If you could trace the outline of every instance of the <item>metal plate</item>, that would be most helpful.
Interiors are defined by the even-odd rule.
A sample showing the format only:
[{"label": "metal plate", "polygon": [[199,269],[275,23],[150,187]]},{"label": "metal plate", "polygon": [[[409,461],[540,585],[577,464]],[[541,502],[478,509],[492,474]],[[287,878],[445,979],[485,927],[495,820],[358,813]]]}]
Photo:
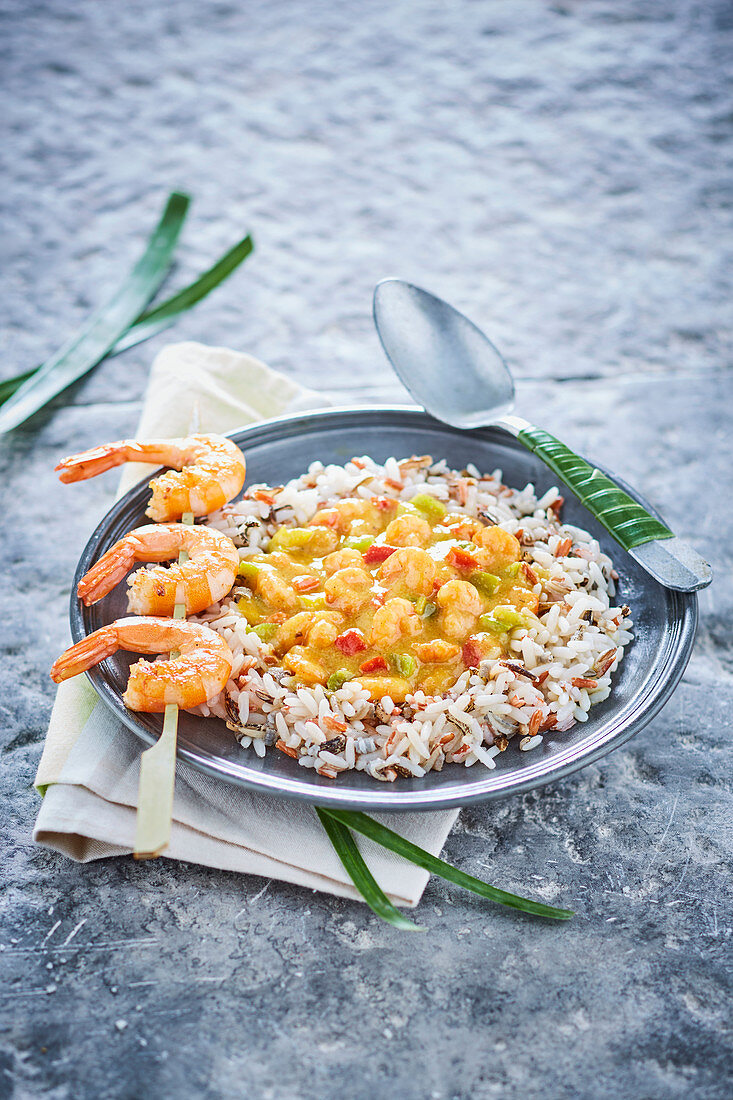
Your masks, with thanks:
[{"label": "metal plate", "polygon": [[[478,763],[469,769],[455,765],[419,778],[382,784],[357,771],[345,772],[335,781],[326,779],[281,753],[269,750],[264,759],[240,747],[222,722],[180,713],[178,747],[181,759],[221,779],[265,793],[346,808],[408,810],[449,807],[530,790],[587,765],[626,741],[652,718],[671,695],[688,662],[697,624],[697,597],[662,588],[615,542],[565,487],[564,520],[590,530],[611,557],[621,577],[619,600],[631,606],[636,636],[616,674],[611,697],[592,708],[588,720],[561,734],[545,734],[543,745],[525,754],[513,746],[497,757],[497,768],[491,772]],[[391,455],[431,454],[460,469],[470,462],[485,472],[501,467],[506,483],[519,488],[532,481],[541,496],[556,480],[550,470],[503,429],[494,427],[465,432],[448,427],[415,408],[388,406],[328,410],[280,418],[231,433],[247,456],[247,483],[280,484],[302,473],[313,460],[343,464],[354,455],[369,454],[380,463]],[[126,613],[126,584],[95,605],[85,609],[74,595],[79,579],[116,540],[143,522],[149,491],[143,482],[119,500],[98,527],[81,556],[74,580],[71,604],[71,629],[75,641]],[[146,742],[153,743],[161,731],[162,716],[128,712],[121,699],[134,655],[119,653],[89,672],[91,683],[121,721]],[[649,509],[650,505],[619,478],[615,478],[636,499]]]}]

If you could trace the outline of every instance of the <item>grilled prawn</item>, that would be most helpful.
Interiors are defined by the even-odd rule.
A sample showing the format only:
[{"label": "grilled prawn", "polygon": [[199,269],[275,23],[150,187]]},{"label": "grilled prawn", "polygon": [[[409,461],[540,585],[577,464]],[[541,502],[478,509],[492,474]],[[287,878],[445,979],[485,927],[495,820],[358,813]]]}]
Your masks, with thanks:
[{"label": "grilled prawn", "polygon": [[177,650],[179,655],[168,660],[150,662],[143,659],[132,665],[123,701],[130,710],[155,713],[163,712],[168,704],[176,704],[183,708],[192,708],[217,696],[226,684],[232,669],[232,653],[226,641],[209,627],[184,620],[137,617],[120,619],[97,630],[69,649],[56,660],[51,670],[51,678],[58,683],[90,668],[121,649],[144,654],[165,654]]},{"label": "grilled prawn", "polygon": [[166,472],[151,481],[152,497],[146,513],[151,519],[159,522],[179,519],[186,511],[198,516],[211,513],[236,496],[243,486],[246,472],[246,460],[239,447],[226,437],[209,434],[176,439],[139,441],[124,440],[102,445],[66,458],[55,467],[64,483],[87,479],[125,462],[140,462],[171,467]]},{"label": "grilled prawn", "polygon": [[128,609],[134,615],[173,615],[175,604],[185,604],[186,614],[196,614],[226,596],[232,588],[239,564],[238,553],[232,541],[225,535],[209,527],[172,523],[146,525],[132,531],[112,546],[84,576],[78,586],[78,597],[88,606],[95,603],[109,593],[123,578],[136,562],[156,562],[173,561],[183,549],[190,557],[184,562],[137,571],[129,578]]}]

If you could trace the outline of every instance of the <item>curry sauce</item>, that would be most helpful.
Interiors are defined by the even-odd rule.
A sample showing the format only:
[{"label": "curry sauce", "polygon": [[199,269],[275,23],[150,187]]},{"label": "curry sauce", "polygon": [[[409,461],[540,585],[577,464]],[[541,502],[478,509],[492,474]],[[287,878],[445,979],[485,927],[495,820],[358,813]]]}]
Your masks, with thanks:
[{"label": "curry sauce", "polygon": [[305,685],[320,683],[334,690],[348,680],[358,680],[376,700],[388,695],[397,703],[419,688],[432,695],[447,690],[467,667],[476,667],[482,659],[507,654],[510,630],[531,623],[538,609],[538,574],[521,560],[521,543],[502,528],[448,509],[432,495],[420,492],[409,504],[387,497],[344,499],[317,512],[306,527],[280,526],[271,538],[268,550],[239,563],[238,608],[261,639],[270,645],[280,664]]}]

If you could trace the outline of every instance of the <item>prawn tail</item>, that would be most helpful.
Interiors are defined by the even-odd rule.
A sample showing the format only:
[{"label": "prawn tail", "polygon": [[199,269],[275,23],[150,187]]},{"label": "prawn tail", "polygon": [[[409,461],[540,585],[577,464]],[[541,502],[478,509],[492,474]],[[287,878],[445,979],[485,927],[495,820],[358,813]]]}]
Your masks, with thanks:
[{"label": "prawn tail", "polygon": [[111,626],[106,626],[94,632],[64,652],[53,664],[50,674],[55,683],[59,683],[89,669],[114,653],[119,648],[115,628]]},{"label": "prawn tail", "polygon": [[136,562],[134,547],[124,539],[113,546],[80,580],[77,590],[78,596],[87,607],[94,604],[110,592],[124,577]]},{"label": "prawn tail", "polygon": [[69,483],[93,477],[115,466],[121,465],[128,461],[128,445],[124,440],[102,445],[89,450],[72,455],[62,460],[55,468],[59,475],[60,480],[64,483]]}]

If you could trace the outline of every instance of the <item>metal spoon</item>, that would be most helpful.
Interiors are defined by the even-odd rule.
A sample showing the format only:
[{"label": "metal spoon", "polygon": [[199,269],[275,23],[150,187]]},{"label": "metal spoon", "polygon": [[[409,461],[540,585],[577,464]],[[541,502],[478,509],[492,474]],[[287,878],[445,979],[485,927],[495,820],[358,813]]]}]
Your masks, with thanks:
[{"label": "metal spoon", "polygon": [[385,279],[376,286],[374,294],[374,320],[384,351],[407,390],[436,419],[465,430],[494,423],[508,431],[542,459],[641,566],[663,585],[681,591],[693,591],[711,584],[712,568],[699,554],[604,475],[547,432],[510,413],[514,403],[514,382],[501,354],[481,330],[448,303],[418,287],[398,279]]}]

